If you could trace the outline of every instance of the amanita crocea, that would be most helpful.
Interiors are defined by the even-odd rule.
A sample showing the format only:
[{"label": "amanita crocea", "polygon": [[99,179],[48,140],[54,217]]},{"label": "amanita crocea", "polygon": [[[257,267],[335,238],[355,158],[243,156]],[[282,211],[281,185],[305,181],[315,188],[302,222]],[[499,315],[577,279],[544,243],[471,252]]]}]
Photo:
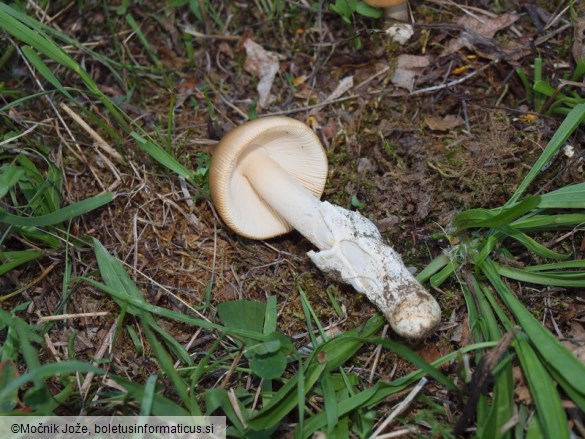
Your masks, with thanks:
[{"label": "amanita crocea", "polygon": [[321,270],[346,283],[367,296],[383,313],[396,333],[410,339],[420,339],[430,332],[440,321],[441,313],[438,303],[409,272],[398,253],[383,243],[381,235],[373,223],[359,213],[319,200],[325,185],[328,165],[325,153],[318,138],[308,126],[294,119],[285,117],[266,117],[241,125],[225,135],[214,151],[210,173],[210,188],[213,201],[224,222],[239,235],[254,239],[266,239],[289,232],[294,228],[318,248],[319,252],[309,251],[308,256]]},{"label": "amanita crocea", "polygon": [[408,13],[408,0],[363,0],[371,6],[383,8],[384,12],[386,18],[391,19],[403,21],[408,21],[409,16]]}]

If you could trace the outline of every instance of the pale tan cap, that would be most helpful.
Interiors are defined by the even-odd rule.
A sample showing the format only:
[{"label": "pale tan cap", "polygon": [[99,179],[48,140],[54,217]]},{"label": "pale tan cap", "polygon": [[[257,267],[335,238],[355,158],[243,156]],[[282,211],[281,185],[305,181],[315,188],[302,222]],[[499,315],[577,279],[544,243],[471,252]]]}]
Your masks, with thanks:
[{"label": "pale tan cap", "polygon": [[[254,239],[266,239],[290,232],[293,228],[260,197],[238,167],[248,152],[260,147],[264,148],[272,160],[306,188],[318,199],[321,195],[325,186],[328,168],[326,155],[318,138],[312,130],[303,123],[291,118],[278,116],[271,116],[248,122],[232,130],[223,137],[213,153],[210,175],[210,189],[214,204],[223,221],[233,230],[243,236]],[[282,199],[285,203],[287,195],[283,187]],[[254,172],[263,172],[260,168]]]},{"label": "pale tan cap", "polygon": [[365,2],[371,6],[378,7],[384,7],[382,8],[400,5],[407,2],[405,1],[407,0],[364,0]]}]

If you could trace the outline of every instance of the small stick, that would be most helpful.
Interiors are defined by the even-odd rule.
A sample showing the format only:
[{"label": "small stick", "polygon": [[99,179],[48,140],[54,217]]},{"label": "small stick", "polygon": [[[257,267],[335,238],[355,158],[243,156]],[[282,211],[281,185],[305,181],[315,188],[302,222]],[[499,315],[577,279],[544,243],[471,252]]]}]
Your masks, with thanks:
[{"label": "small stick", "polygon": [[0,147],[5,148],[4,144],[5,145],[9,144],[13,141],[28,134],[37,128],[41,123],[36,123],[21,133],[0,142]]},{"label": "small stick", "polygon": [[[374,359],[370,373],[368,381],[371,383],[373,382],[374,375],[378,364],[382,349],[382,345],[378,345],[375,350],[374,357]],[[381,338],[385,338],[389,326],[388,324],[384,326],[382,331]]]},{"label": "small stick", "polygon": [[[199,328],[191,338],[185,347],[185,350],[188,351],[199,336],[202,330],[202,328]],[[181,362],[181,360],[177,360],[175,364],[174,363],[174,368],[176,369],[180,366]]]},{"label": "small stick", "polygon": [[57,362],[59,363],[63,360],[60,357],[58,352],[54,344],[48,334],[44,334],[44,338],[47,345],[47,346],[51,352]]},{"label": "small stick", "polygon": [[[102,344],[93,358],[96,360],[101,360],[110,346],[111,348],[112,339],[116,330],[117,326],[117,321],[114,321],[104,339]],[[80,389],[80,393],[84,401],[87,397],[87,395],[91,386],[92,381],[95,375],[95,372],[89,372],[86,376]],[[96,361],[92,362],[92,366],[97,366],[97,362]]]},{"label": "small stick", "polygon": [[117,161],[123,164],[124,160],[120,154],[113,148],[94,130],[76,113],[68,106],[64,103],[61,103],[60,106],[65,112],[93,138],[97,146],[107,153]]},{"label": "small stick", "polygon": [[247,429],[248,425],[245,420],[241,411],[239,403],[234,391],[233,387],[228,390],[228,397],[231,404],[238,418],[242,424],[243,427]]},{"label": "small stick", "polygon": [[485,65],[481,68],[467,75],[447,83],[416,90],[410,93],[410,96],[433,92],[454,86],[462,83],[482,72],[488,68],[496,64],[499,60],[495,60]]},{"label": "small stick", "polygon": [[228,41],[237,41],[241,40],[242,36],[230,35],[224,35],[204,34],[197,31],[189,26],[183,27],[183,31],[187,34],[200,38],[209,39],[223,40]]},{"label": "small stick", "polygon": [[44,316],[39,319],[38,323],[44,323],[50,321],[58,321],[62,320],[82,318],[89,317],[97,317],[106,316],[111,313],[104,311],[102,312],[83,313],[73,314],[65,314],[49,316]]},{"label": "small stick", "polygon": [[320,108],[328,105],[337,103],[352,99],[355,99],[361,97],[358,95],[351,95],[349,96],[341,97],[341,98],[330,101],[323,102],[316,104],[303,107],[295,108],[287,110],[278,111],[270,113],[265,114],[262,116],[277,115],[284,115],[296,113],[311,110],[316,108]]},{"label": "small stick", "polygon": [[239,362],[243,354],[243,351],[240,351],[236,356],[233,361],[225,375],[223,381],[220,386],[221,389],[225,389],[226,385],[228,385],[229,381]]},{"label": "small stick", "polygon": [[29,283],[20,288],[13,292],[3,296],[0,296],[0,303],[6,300],[23,292],[34,285],[39,282],[45,277],[59,264],[55,262],[46,269],[35,279]]},{"label": "small stick", "polygon": [[403,411],[404,411],[428,381],[426,377],[423,377],[412,390],[408,395],[394,410],[374,432],[370,438],[371,439],[380,439],[380,433]]}]

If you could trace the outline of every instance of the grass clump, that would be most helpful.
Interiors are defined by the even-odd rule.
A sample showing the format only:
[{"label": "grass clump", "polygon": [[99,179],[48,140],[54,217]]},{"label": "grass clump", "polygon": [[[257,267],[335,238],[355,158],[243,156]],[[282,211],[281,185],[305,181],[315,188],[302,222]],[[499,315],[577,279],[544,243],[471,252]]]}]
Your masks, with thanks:
[{"label": "grass clump", "polygon": [[[585,394],[578,381],[585,371],[585,366],[525,308],[502,278],[548,286],[585,288],[585,274],[575,270],[585,267],[585,263],[579,259],[570,260],[571,254],[555,251],[541,244],[529,235],[559,230],[578,230],[585,222],[585,183],[567,186],[540,196],[523,196],[536,177],[585,119],[585,104],[580,104],[571,110],[537,161],[511,198],[504,206],[494,209],[474,209],[460,213],[453,221],[453,228],[445,236],[452,242],[458,242],[433,261],[418,277],[422,282],[428,280],[435,289],[452,276],[458,281],[466,301],[470,325],[476,341],[501,340],[504,331],[515,331],[510,341],[513,352],[509,358],[518,358],[536,407],[536,417],[542,437],[569,437],[568,424],[562,402],[563,394],[567,395],[581,410],[585,409]],[[510,418],[514,410],[514,398],[512,380],[512,361],[501,367],[496,379],[492,405],[483,398],[477,409],[478,431],[489,436],[500,430]],[[514,248],[521,247],[535,258],[559,261],[518,268]],[[515,330],[517,324],[521,331]]]}]

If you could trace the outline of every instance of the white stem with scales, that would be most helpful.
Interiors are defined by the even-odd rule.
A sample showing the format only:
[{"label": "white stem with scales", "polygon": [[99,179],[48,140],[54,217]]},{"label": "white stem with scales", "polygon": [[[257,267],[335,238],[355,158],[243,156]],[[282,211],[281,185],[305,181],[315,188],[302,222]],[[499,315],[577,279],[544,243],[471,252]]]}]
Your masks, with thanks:
[{"label": "white stem with scales", "polygon": [[440,322],[441,311],[437,302],[414,277],[403,263],[399,254],[382,242],[382,237],[374,224],[360,214],[319,200],[307,189],[278,165],[261,146],[247,153],[240,166],[240,170],[254,189],[270,207],[318,248],[319,252],[309,251],[308,256],[321,270],[351,285],[359,292],[367,296],[383,313],[395,332],[406,338],[417,339],[424,337]]}]

